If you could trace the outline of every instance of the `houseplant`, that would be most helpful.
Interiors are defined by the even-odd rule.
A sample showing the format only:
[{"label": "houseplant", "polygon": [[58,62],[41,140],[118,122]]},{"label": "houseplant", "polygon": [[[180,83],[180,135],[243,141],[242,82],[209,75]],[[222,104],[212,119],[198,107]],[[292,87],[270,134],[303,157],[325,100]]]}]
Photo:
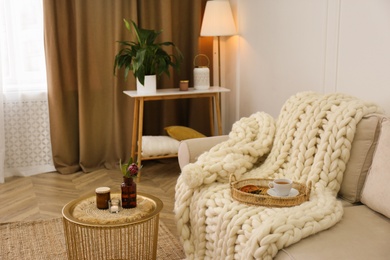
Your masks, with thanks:
[{"label": "houseplant", "polygon": [[[160,76],[163,72],[170,77],[169,66],[173,67],[174,69],[178,69],[183,59],[182,53],[180,51],[173,42],[166,42],[156,43],[155,40],[162,32],[162,31],[149,30],[138,27],[134,21],[131,21],[131,24],[124,18],[125,27],[131,32],[133,27],[137,41],[118,41],[123,47],[115,57],[114,68],[114,75],[117,69],[124,68],[125,70],[125,79],[127,79],[130,69],[137,80],[141,85],[145,85],[145,77],[149,75],[155,75]],[[177,55],[167,53],[163,48],[163,46],[173,46]]]}]

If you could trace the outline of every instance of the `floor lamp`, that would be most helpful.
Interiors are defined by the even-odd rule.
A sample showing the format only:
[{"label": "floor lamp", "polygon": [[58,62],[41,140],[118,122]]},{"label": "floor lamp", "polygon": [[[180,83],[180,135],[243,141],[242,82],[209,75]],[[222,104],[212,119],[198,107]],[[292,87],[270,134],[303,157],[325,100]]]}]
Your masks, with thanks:
[{"label": "floor lamp", "polygon": [[236,34],[236,29],[231,9],[230,4],[228,0],[216,0],[212,1],[207,1],[200,34],[202,36],[216,36],[218,41],[218,83],[221,87],[221,70],[220,47],[220,36],[230,36]]}]

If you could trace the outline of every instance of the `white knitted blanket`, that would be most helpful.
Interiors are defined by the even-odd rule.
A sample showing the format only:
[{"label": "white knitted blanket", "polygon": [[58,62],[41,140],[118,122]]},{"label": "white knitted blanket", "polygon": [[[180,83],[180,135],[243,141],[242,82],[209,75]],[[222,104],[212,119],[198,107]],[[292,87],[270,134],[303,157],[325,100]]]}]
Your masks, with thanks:
[{"label": "white knitted blanket", "polygon": [[[310,92],[304,92],[291,97],[282,108],[279,118],[275,122],[271,116],[260,112],[238,121],[234,124],[228,140],[216,146],[200,156],[197,162],[184,167],[176,186],[175,212],[177,224],[187,259],[272,259],[278,251],[306,237],[333,226],[341,219],[343,212],[341,203],[336,200],[345,168],[349,158],[350,150],[357,124],[364,115],[381,111],[375,104],[366,103],[353,97],[341,94],[322,95]],[[286,177],[301,183],[312,181],[313,186],[310,200],[296,207],[284,208],[270,208],[259,206],[248,206],[232,199],[228,182],[230,173],[234,173],[237,179],[252,178],[271,178]]]}]

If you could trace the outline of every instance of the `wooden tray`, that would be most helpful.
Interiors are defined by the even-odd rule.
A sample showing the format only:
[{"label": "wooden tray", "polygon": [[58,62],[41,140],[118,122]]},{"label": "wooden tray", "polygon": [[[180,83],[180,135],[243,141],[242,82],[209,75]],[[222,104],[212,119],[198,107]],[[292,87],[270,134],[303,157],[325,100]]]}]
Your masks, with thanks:
[{"label": "wooden tray", "polygon": [[[293,182],[293,188],[297,190],[300,193],[296,196],[292,197],[280,197],[270,196],[267,192],[269,188],[268,183],[273,181],[273,179],[246,179],[237,181],[233,173],[230,176],[230,183],[231,191],[233,199],[238,201],[249,205],[253,205],[271,207],[290,207],[299,205],[306,201],[308,201],[310,197],[311,187],[311,182],[309,182],[308,186],[295,182]],[[247,185],[253,185],[257,186],[260,190],[258,194],[255,194],[242,191],[240,189]]]}]

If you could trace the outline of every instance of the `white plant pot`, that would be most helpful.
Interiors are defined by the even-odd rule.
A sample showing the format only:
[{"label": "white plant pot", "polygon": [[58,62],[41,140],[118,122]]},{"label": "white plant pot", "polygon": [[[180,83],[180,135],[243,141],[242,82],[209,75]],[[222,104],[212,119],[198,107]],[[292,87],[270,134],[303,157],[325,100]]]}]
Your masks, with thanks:
[{"label": "white plant pot", "polygon": [[137,77],[137,85],[136,85],[138,94],[139,93],[142,94],[156,93],[157,86],[156,79],[156,75],[145,75],[144,85],[141,84]]}]

